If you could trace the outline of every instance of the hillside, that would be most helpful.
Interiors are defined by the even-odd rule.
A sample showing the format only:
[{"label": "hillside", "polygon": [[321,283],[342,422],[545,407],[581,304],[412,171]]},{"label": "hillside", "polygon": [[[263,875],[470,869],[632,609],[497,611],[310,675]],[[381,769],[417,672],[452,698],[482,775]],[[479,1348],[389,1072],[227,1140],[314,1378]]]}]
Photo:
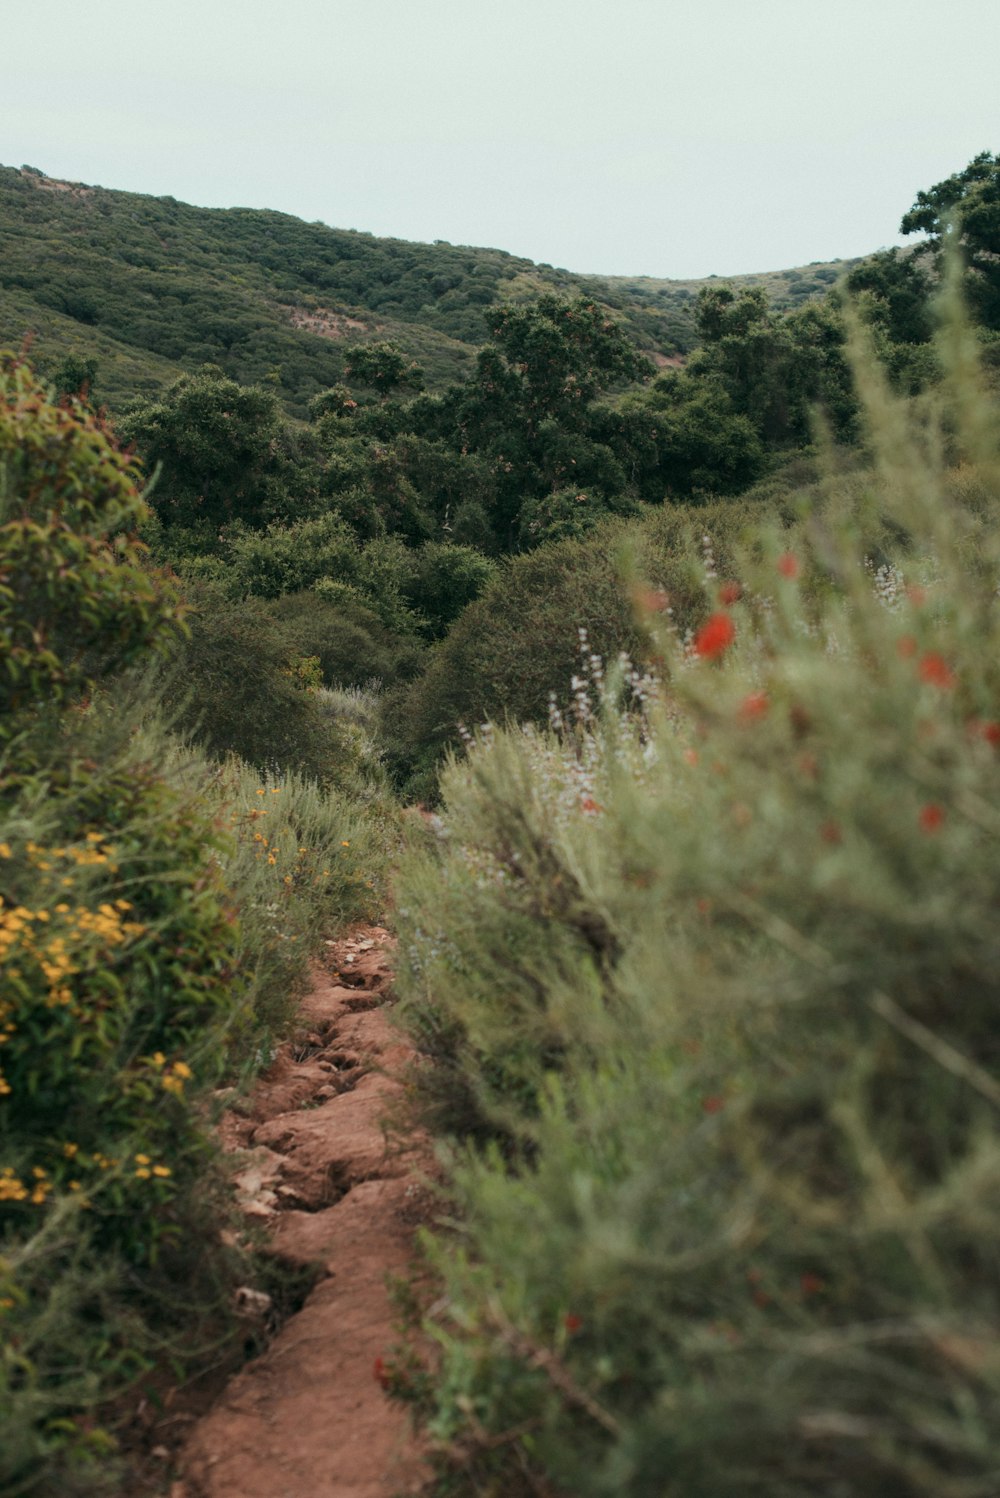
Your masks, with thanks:
[{"label": "hillside", "polygon": [[[0,167],[0,345],[17,346],[32,332],[37,366],[51,372],[68,353],[99,360],[98,395],[114,407],[137,394],[151,395],[183,371],[210,361],[241,382],[270,381],[291,413],[301,415],[310,397],[341,378],[343,345],[371,338],[392,339],[423,366],[430,389],[440,388],[463,373],[483,335],[482,310],[500,300],[529,300],[543,291],[589,295],[615,310],[636,342],[659,362],[690,349],[695,339],[693,308],[702,281],[586,276],[534,263],[499,250],[386,239],[262,210],[197,208],[178,201],[59,181],[31,168]],[[786,271],[729,278],[736,285],[764,285],[777,307],[793,307],[826,290],[850,262],[834,262]]]}]

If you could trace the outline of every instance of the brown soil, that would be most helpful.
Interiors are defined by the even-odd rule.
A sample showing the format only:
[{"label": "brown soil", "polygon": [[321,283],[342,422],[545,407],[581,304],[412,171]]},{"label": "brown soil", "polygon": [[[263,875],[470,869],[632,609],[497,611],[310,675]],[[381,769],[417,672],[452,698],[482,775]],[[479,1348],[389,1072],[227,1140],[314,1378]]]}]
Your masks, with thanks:
[{"label": "brown soil", "polygon": [[236,1182],[245,1213],[266,1222],[276,1254],[293,1266],[320,1264],[324,1276],[265,1351],[232,1378],[212,1409],[195,1425],[180,1454],[170,1498],[392,1498],[417,1491],[427,1474],[405,1412],[388,1401],[378,1381],[378,1363],[394,1341],[393,1315],[385,1280],[407,1269],[415,1226],[426,1214],[427,1197],[420,1178],[428,1157],[425,1139],[389,1143],[381,1121],[402,1088],[397,1076],[411,1055],[381,1007],[389,996],[391,937],[373,926],[329,947],[333,972],[319,974],[302,1007],[303,1034],[283,1049],[255,1090],[246,1113],[227,1113],[221,1128],[226,1148],[238,1154]]},{"label": "brown soil", "polygon": [[295,307],[288,310],[289,319],[295,327],[329,339],[342,340],[356,333],[367,334],[370,330],[370,325],[358,319],[323,308],[310,309]]}]

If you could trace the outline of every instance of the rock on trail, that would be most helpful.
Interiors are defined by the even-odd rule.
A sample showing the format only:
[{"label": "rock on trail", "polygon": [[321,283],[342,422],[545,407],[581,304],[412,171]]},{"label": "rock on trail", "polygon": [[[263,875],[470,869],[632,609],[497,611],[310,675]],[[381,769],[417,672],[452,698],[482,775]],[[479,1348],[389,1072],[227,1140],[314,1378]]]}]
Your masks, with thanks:
[{"label": "rock on trail", "polygon": [[275,1251],[290,1264],[322,1264],[325,1275],[263,1353],[234,1376],[215,1406],[195,1426],[181,1454],[170,1498],[393,1498],[417,1491],[427,1476],[405,1411],[390,1404],[375,1378],[375,1364],[394,1340],[393,1315],[384,1281],[407,1269],[415,1225],[427,1204],[419,1179],[428,1154],[424,1139],[388,1144],[381,1121],[402,1087],[396,1076],[411,1054],[380,1008],[391,980],[390,937],[382,928],[366,928],[329,947],[334,974],[320,974],[302,1006],[303,1038],[284,1047],[250,1098],[251,1116],[228,1113],[221,1128],[226,1147],[238,1154],[237,1186],[245,1213],[267,1222]]}]

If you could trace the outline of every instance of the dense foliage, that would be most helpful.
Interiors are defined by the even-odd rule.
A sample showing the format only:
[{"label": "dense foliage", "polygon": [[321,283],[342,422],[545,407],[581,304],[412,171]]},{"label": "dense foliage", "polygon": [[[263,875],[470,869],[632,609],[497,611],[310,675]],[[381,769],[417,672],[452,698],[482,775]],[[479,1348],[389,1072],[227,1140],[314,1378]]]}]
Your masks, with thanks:
[{"label": "dense foliage", "polygon": [[[342,378],[346,346],[363,340],[394,340],[423,367],[429,384],[438,389],[466,369],[482,336],[482,313],[496,301],[527,301],[543,292],[591,297],[618,311],[642,346],[666,355],[692,346],[694,301],[700,283],[580,276],[488,249],[406,243],[254,209],[207,210],[160,198],[56,181],[31,168],[0,168],[0,342],[18,346],[28,331],[38,333],[38,356],[53,378],[68,354],[80,362],[97,359],[88,376],[100,397],[117,405],[135,395],[154,396],[180,374],[212,361],[242,383],[270,381],[288,408],[302,415],[310,399]],[[836,278],[841,265],[837,263],[739,280],[764,285],[782,306],[823,292]]]},{"label": "dense foliage", "polygon": [[147,681],[184,634],[175,589],[151,572],[131,531],[149,517],[135,486],[136,469],[84,403],[53,405],[25,365],[8,357],[0,368],[0,679],[4,686],[0,742],[0,1333],[0,1488],[12,1494],[111,1490],[116,1484],[115,1442],[96,1412],[159,1363],[179,1374],[193,1359],[239,1355],[242,1337],[227,1305],[234,1285],[254,1272],[245,1249],[225,1247],[218,1230],[230,1209],[207,1128],[206,1092],[266,1053],[289,1013],[311,952],[332,926],[375,911],[392,821],[372,783],[344,776],[342,793],[329,793],[283,769],[266,778],[231,758],[218,770],[167,733]]},{"label": "dense foliage", "polygon": [[[574,712],[550,731],[494,731],[446,775],[440,838],[412,857],[398,890],[407,1024],[433,1062],[413,1075],[427,1115],[452,1143],[448,1229],[429,1249],[437,1277],[423,1331],[437,1344],[431,1361],[401,1353],[390,1380],[421,1409],[437,1460],[439,1494],[705,1495],[767,1493],[845,1498],[954,1498],[995,1492],[1000,1431],[998,1204],[1000,1200],[1000,1066],[996,1022],[1000,682],[997,678],[1000,468],[995,407],[971,389],[971,336],[953,320],[942,356],[949,379],[944,410],[912,417],[868,364],[859,380],[875,468],[865,488],[829,475],[824,501],[784,532],[765,518],[723,564],[710,550],[688,560],[701,574],[700,611],[685,639],[669,628],[657,591],[637,600],[659,667],[647,676],[592,659],[579,674]],[[868,549],[873,524],[893,542],[880,559]],[[942,459],[941,431],[951,432],[959,468]]]}]

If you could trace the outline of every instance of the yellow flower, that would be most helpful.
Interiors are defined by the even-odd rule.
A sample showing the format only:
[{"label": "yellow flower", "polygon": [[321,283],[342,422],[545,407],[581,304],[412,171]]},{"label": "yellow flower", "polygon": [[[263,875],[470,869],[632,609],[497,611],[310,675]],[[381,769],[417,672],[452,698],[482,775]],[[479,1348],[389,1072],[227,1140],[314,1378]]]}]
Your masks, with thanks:
[{"label": "yellow flower", "polygon": [[265,794],[265,790],[263,788],[259,788],[256,793],[258,796],[262,796]]},{"label": "yellow flower", "polygon": [[134,1174],[136,1178],[143,1179],[149,1179],[151,1175],[150,1169],[144,1166],[137,1169]]},{"label": "yellow flower", "polygon": [[272,794],[279,794],[280,792],[280,788],[272,788],[271,793]]},{"label": "yellow flower", "polygon": [[191,1070],[185,1062],[179,1061],[174,1064],[173,1069],[174,1074],[183,1078],[187,1079],[191,1078],[192,1074]]},{"label": "yellow flower", "polygon": [[160,1178],[168,1178],[172,1173],[171,1168],[161,1165],[157,1165],[153,1167],[153,1175]]},{"label": "yellow flower", "polygon": [[342,839],[341,844],[342,847],[349,847],[351,842]]},{"label": "yellow flower", "polygon": [[276,859],[273,853],[268,855],[268,859],[267,860],[268,864],[272,866],[276,864]]},{"label": "yellow flower", "polygon": [[139,1165],[145,1166],[151,1163],[149,1156],[141,1153],[135,1155],[135,1162]]},{"label": "yellow flower", "polygon": [[5,842],[0,844],[0,856],[6,859],[10,859],[12,856],[10,846]]}]

